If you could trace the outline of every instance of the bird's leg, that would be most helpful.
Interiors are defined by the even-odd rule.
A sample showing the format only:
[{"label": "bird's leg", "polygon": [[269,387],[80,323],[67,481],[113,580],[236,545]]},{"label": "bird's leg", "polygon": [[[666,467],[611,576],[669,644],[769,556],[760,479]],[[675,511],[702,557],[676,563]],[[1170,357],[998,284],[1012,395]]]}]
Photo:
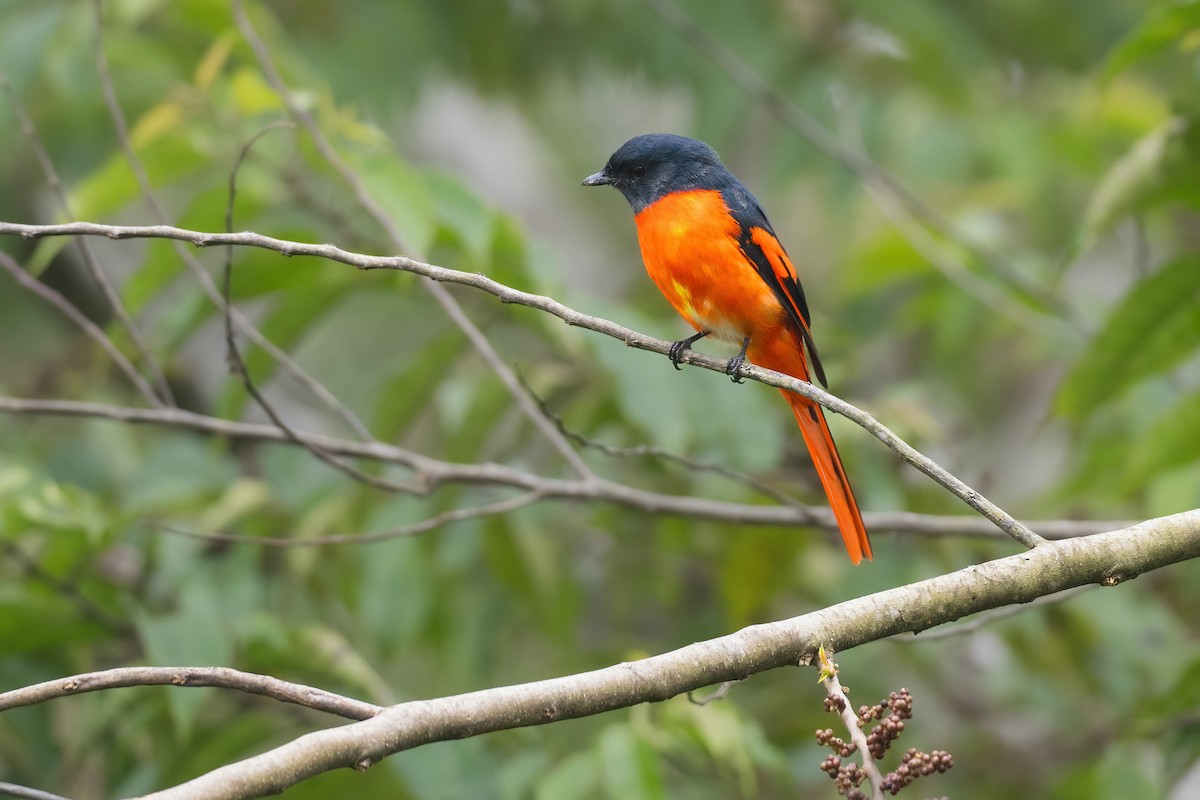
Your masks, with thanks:
[{"label": "bird's leg", "polygon": [[747,351],[750,343],[750,337],[746,337],[743,341],[740,352],[728,362],[725,372],[729,375],[734,383],[743,383],[741,371],[744,364],[745,364]]},{"label": "bird's leg", "polygon": [[691,345],[702,338],[710,335],[711,330],[702,330],[692,336],[685,339],[674,342],[671,346],[668,352],[668,356],[672,364],[676,370],[680,369],[679,364],[685,352],[690,349]]}]

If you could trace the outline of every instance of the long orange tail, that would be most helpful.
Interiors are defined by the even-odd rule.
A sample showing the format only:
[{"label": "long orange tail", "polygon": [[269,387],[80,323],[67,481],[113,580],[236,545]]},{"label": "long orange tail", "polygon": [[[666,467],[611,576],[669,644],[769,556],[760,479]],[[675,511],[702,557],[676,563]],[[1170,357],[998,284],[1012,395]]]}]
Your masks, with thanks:
[{"label": "long orange tail", "polygon": [[[842,535],[846,548],[853,563],[858,564],[863,558],[872,559],[871,547],[863,521],[835,444],[821,408],[818,404],[800,395],[780,390],[791,406]],[[752,362],[761,366],[808,380],[807,364],[797,342],[788,341],[779,337],[773,337],[758,346],[752,341],[749,354]]]}]

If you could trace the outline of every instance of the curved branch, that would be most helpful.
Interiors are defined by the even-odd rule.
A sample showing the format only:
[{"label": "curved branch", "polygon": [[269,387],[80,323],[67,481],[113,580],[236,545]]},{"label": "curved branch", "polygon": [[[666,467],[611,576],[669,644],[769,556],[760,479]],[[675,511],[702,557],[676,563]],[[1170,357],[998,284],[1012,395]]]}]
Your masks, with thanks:
[{"label": "curved branch", "polygon": [[13,708],[31,705],[57,698],[106,689],[156,685],[227,688],[264,696],[354,720],[366,720],[383,711],[383,707],[339,695],[317,688],[285,681],[268,676],[221,667],[125,667],[76,675],[0,693],[0,712]]},{"label": "curved branch", "polygon": [[[303,255],[319,257],[365,269],[390,269],[410,272],[437,281],[471,286],[496,296],[501,302],[526,306],[550,313],[569,324],[616,338],[635,348],[667,354],[672,343],[649,337],[613,322],[577,311],[549,297],[520,291],[482,275],[437,266],[403,256],[379,257],[348,252],[330,244],[311,244],[282,240],[252,232],[228,233],[207,233],[166,226],[120,226],[81,222],[53,225],[30,225],[0,222],[0,235],[18,235],[29,239],[50,236],[103,236],[114,239],[137,238],[165,238],[191,242],[198,246],[241,245],[273,250],[287,256]],[[909,463],[939,483],[1024,546],[1032,548],[1045,540],[907,443],[867,413],[808,382],[750,364],[742,369],[742,376],[802,395],[859,424]],[[681,361],[724,374],[727,362],[688,349]],[[579,483],[587,486],[599,480],[591,476],[589,469]],[[538,418],[553,426],[540,412]],[[518,385],[521,396],[530,401]]]},{"label": "curved branch", "polygon": [[21,798],[24,800],[69,800],[63,796],[40,790],[7,782],[0,782],[0,795]]},{"label": "curved branch", "polygon": [[425,744],[592,715],[647,702],[663,701],[688,691],[784,666],[811,664],[821,644],[839,652],[901,632],[917,632],[984,610],[1033,600],[1072,587],[1095,583],[1110,587],[1153,569],[1200,556],[1200,509],[1085,538],[1047,543],[1032,550],[912,584],[852,600],[796,618],[752,626],[720,638],[694,644],[660,655],[571,676],[397,705],[366,721],[304,735],[274,750],[217,769],[184,784],[145,796],[144,800],[197,800],[201,798],[254,798],[277,793],[309,777],[340,767],[366,768],[388,755]]},{"label": "curved branch", "polygon": [[[611,503],[652,513],[674,515],[743,524],[786,526],[812,526],[836,532],[838,526],[829,508],[799,504],[784,506],[741,504],[650,492],[601,478],[585,481],[547,478],[495,463],[467,464],[437,460],[394,445],[377,442],[363,443],[295,430],[296,434],[335,454],[404,465],[418,473],[419,485],[431,492],[440,485],[453,483],[503,486],[535,492],[547,500]],[[276,426],[221,419],[181,409],[148,409],[75,401],[0,397],[0,413],[37,414],[99,418],[129,423],[166,425],[242,440],[291,443]],[[939,515],[910,512],[863,512],[864,523],[872,530],[935,536],[960,536],[995,539],[1000,533],[990,521],[974,515]],[[1136,524],[1137,520],[1057,520],[1032,521],[1028,524],[1049,539],[1063,539],[1094,534]]]}]

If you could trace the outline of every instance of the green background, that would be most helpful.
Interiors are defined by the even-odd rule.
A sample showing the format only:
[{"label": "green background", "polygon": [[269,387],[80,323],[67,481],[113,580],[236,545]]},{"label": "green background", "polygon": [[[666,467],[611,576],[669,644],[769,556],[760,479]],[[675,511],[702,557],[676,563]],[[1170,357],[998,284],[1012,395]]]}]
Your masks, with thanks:
[{"label": "green background", "polygon": [[[802,273],[830,385],[1019,518],[1139,519],[1200,506],[1200,101],[1200,4],[1103,0],[1082,4],[687,0],[680,7],[787,101],[883,166],[938,212],[917,218],[821,152],[642,1],[254,3],[251,15],[289,83],[420,254],[670,340],[686,331],[643,275],[627,205],[615,192],[578,187],[630,135],[664,129],[708,140],[759,198]],[[566,674],[658,652],[1016,551],[1014,542],[874,532],[876,562],[854,569],[829,534],[662,517],[624,508],[554,502],[382,544],[287,550],[196,542],[156,526],[290,538],[379,530],[507,496],[496,488],[450,484],[425,499],[382,494],[329,469],[296,447],[239,444],[181,431],[95,420],[3,415],[0,433],[0,690],[93,669],[130,664],[233,665],[387,704]],[[1100,798],[1165,797],[1200,755],[1200,568],[1195,563],[1033,608],[954,638],[874,643],[838,657],[857,704],[909,686],[917,708],[899,746],[950,750],[956,767],[909,790],[915,796]],[[418,748],[361,774],[339,770],[286,791],[285,798],[834,797],[812,731],[830,725],[814,671],[778,670],[737,685],[729,699],[701,707],[682,699],[589,719]],[[412,277],[245,249],[235,254],[234,297],[241,308],[387,440],[449,461],[499,462],[553,477],[573,477],[486,365]],[[569,429],[614,446],[651,445],[755,475],[810,502],[824,502],[789,412],[773,391],[687,368],[467,289],[452,289],[470,316]],[[245,141],[285,112],[234,25],[224,1],[127,0],[106,4],[105,48],[134,145],[164,206],[181,227],[222,231],[229,169]],[[171,785],[336,721],[235,691],[139,687],[65,699],[0,715],[0,778],[86,799],[133,794]],[[71,197],[73,219],[151,224],[113,130],[95,70],[91,3],[0,0],[0,64],[30,113]],[[229,418],[263,419],[225,367],[219,317],[166,242],[93,243],[186,408]],[[302,132],[284,129],[259,141],[240,173],[235,228],[384,255],[395,250]],[[101,352],[45,304],[0,274],[0,393],[135,405],[141,401]],[[852,424],[830,420],[864,509],[959,514],[968,510]],[[63,220],[9,102],[0,104],[0,218],[23,223]],[[655,458],[618,458],[585,451],[598,473],[653,491],[750,503],[772,502],[739,482]],[[132,353],[69,243],[2,240],[0,246],[102,324]],[[347,437],[347,428],[249,347],[251,372],[294,425]],[[215,274],[222,255],[198,253]]]}]

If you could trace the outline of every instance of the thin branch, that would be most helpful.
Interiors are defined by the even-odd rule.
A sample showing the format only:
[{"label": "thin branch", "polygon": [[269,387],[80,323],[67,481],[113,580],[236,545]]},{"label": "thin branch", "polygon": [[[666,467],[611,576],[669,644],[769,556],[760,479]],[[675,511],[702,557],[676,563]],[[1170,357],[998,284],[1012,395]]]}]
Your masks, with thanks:
[{"label": "thin branch", "polygon": [[498,516],[532,504],[541,499],[542,495],[535,491],[504,500],[480,506],[449,510],[412,524],[377,532],[349,534],[336,534],[300,539],[272,537],[260,537],[219,532],[188,531],[162,523],[152,523],[157,527],[168,532],[186,537],[210,542],[248,544],[278,548],[292,548],[322,546],[368,544],[414,536],[437,529],[451,523],[490,516]]},{"label": "thin branch", "polygon": [[[417,484],[393,480],[369,474],[335,456],[310,440],[297,434],[254,383],[235,341],[231,298],[233,246],[229,245],[226,249],[222,283],[223,318],[227,360],[231,370],[255,402],[284,434],[288,440],[305,448],[320,461],[362,483],[378,489],[394,492],[421,493],[423,489]],[[277,122],[264,127],[242,147],[229,175],[226,214],[226,230],[232,233],[233,213],[236,196],[236,179],[240,166],[252,147],[261,137],[291,123]]]},{"label": "thin branch", "polygon": [[339,695],[317,688],[281,680],[273,677],[222,667],[139,667],[118,668],[76,675],[0,693],[0,712],[14,708],[32,705],[58,698],[107,689],[157,685],[227,688],[269,697],[281,702],[298,705],[354,720],[369,719],[383,711],[383,707]]},{"label": "thin branch", "polygon": [[[254,53],[264,77],[284,102],[292,116],[306,129],[319,153],[350,187],[358,203],[384,230],[398,252],[419,255],[406,241],[397,224],[378,202],[363,181],[338,153],[315,120],[298,101],[281,76],[268,49],[246,14],[241,0],[232,0],[235,22]],[[459,327],[483,360],[497,376],[512,396],[520,409],[581,478],[593,478],[593,473],[586,463],[523,392],[512,370],[501,358],[485,335],[467,316],[457,301],[444,287],[429,281],[421,282],[453,322]]]},{"label": "thin branch", "polygon": [[567,427],[561,416],[552,410],[544,399],[535,392],[518,371],[518,378],[524,388],[533,398],[541,410],[555,425],[564,436],[582,447],[592,449],[614,458],[653,458],[673,463],[692,471],[713,473],[742,484],[781,504],[801,507],[805,505],[795,498],[754,476],[716,463],[704,462],[675,453],[658,446],[645,444],[631,447],[619,447],[595,440]]},{"label": "thin branch", "polygon": [[[848,697],[848,693],[841,684],[838,675],[837,665],[830,660],[822,660],[821,667],[823,677],[821,682],[832,701],[847,732],[861,759],[861,767],[872,787],[871,800],[884,800],[883,785],[883,777],[870,750],[866,735],[859,723],[859,719],[851,707]],[[824,655],[824,650],[819,650],[818,656]]]},{"label": "thin branch", "polygon": [[[438,281],[471,286],[493,295],[505,303],[522,305],[552,314],[568,324],[608,335],[638,349],[667,354],[672,344],[649,337],[613,322],[576,311],[549,297],[519,291],[480,274],[449,269],[402,256],[381,257],[351,253],[329,244],[308,244],[281,240],[251,232],[231,233],[206,233],[165,226],[115,226],[80,222],[57,225],[30,225],[0,222],[0,235],[17,235],[29,238],[64,235],[77,236],[104,236],[115,239],[158,237],[188,241],[198,246],[243,245],[274,250],[288,256],[307,255],[320,257],[365,269],[390,269],[410,272]],[[905,461],[923,472],[1026,547],[1033,547],[1045,540],[972,488],[909,445],[869,414],[812,384],[784,374],[749,365],[742,370],[744,377],[805,396],[860,425],[895,452]],[[728,362],[688,349],[681,361],[724,374]],[[598,482],[598,478],[589,478],[584,484]]]},{"label": "thin branch", "polygon": [[24,800],[69,800],[60,795],[7,782],[0,782],[0,795],[21,798]]},{"label": "thin branch", "polygon": [[[208,272],[196,257],[179,242],[174,241],[173,246],[187,268],[211,302],[223,313],[230,313],[240,333],[246,336],[271,357],[283,371],[343,420],[345,424],[361,438],[369,441],[373,438],[368,427],[326,387],[310,375],[283,350],[259,331],[245,316],[235,309],[230,311]],[[106,105],[120,148],[137,182],[143,199],[150,211],[161,224],[173,224],[173,220],[156,198],[147,171],[132,146],[126,118],[117,97],[103,42],[102,0],[94,0],[95,15],[96,61],[98,75]]]},{"label": "thin branch", "polygon": [[709,694],[702,697],[695,696],[695,690],[689,690],[686,694],[688,699],[693,705],[704,706],[724,699],[730,695],[734,686],[741,682],[740,680],[724,681],[713,691]]},{"label": "thin branch", "polygon": [[[150,392],[146,399],[154,406],[174,405],[174,400],[166,378],[116,291],[106,275],[89,243],[80,239],[77,243],[86,269],[125,331],[138,353],[141,363],[149,370],[154,382],[155,390]],[[66,217],[73,218],[68,196],[55,167],[41,143],[40,137],[18,94],[12,86],[4,72],[0,70],[0,87],[4,88],[24,135],[41,167],[55,200]],[[145,381],[134,381],[140,390],[145,394]]]},{"label": "thin branch", "polygon": [[[545,500],[606,502],[648,512],[745,524],[780,526],[812,526],[835,532],[838,526],[828,507],[747,505],[650,492],[603,479],[588,481],[546,478],[498,464],[465,464],[438,460],[392,445],[379,442],[364,443],[293,431],[334,454],[408,466],[415,471],[427,493],[444,484],[471,484],[504,486],[538,492]],[[49,415],[106,419],[124,423],[165,425],[240,440],[291,444],[276,426],[221,419],[179,409],[154,410],[74,401],[12,398],[0,396],[0,413]],[[959,536],[994,539],[1002,535],[990,521],[976,515],[934,515],[909,512],[863,512],[864,521],[870,530],[937,536]],[[1032,521],[1027,524],[1052,540],[1090,535],[1136,524],[1128,520],[1059,520]]]},{"label": "thin branch", "polygon": [[120,370],[150,404],[156,407],[163,407],[153,388],[103,330],[89,319],[72,303],[60,293],[38,280],[6,253],[0,250],[0,268],[9,274],[16,282],[48,303],[66,317],[106,352]]},{"label": "thin branch", "polygon": [[369,720],[305,735],[270,751],[217,769],[184,784],[145,796],[144,800],[193,800],[216,797],[237,800],[275,794],[306,779],[337,767],[366,769],[386,756],[425,744],[598,714],[643,703],[663,701],[693,689],[747,677],[777,667],[812,664],[820,644],[842,651],[904,631],[918,631],[984,610],[1029,601],[1067,588],[1095,583],[1109,587],[1154,569],[1200,556],[1200,509],[1089,537],[1045,544],[1032,550],[849,601],[796,618],[747,627],[731,635],[689,645],[672,652],[571,676],[395,705]]}]

